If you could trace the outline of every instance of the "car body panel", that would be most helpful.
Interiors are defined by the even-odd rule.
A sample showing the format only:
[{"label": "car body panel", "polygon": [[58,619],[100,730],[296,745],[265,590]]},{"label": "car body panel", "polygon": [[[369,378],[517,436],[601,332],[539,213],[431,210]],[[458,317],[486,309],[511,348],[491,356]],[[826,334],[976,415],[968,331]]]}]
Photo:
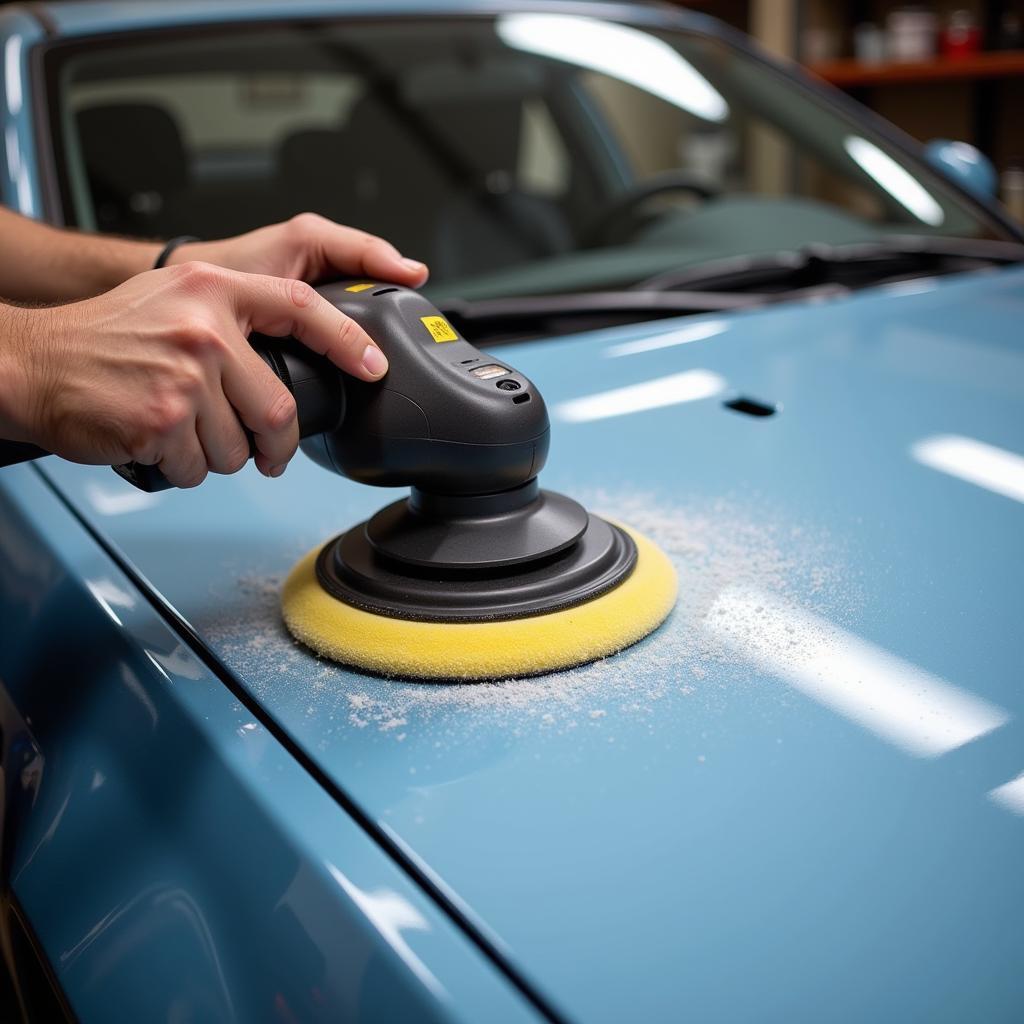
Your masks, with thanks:
[{"label": "car body panel", "polygon": [[536,1020],[533,1009],[498,970],[237,699],[167,624],[32,468],[22,466],[0,473],[1,612],[5,641],[0,647],[0,719],[4,775],[4,872],[75,1014],[82,1020],[204,1019],[217,1020]]},{"label": "car body panel", "polygon": [[[702,1019],[834,1019],[1011,1020],[1023,1004],[1024,819],[1012,781],[1024,770],[1021,502],[1012,498],[1014,460],[1024,452],[1023,270],[1008,270],[875,288],[841,300],[634,326],[495,350],[536,382],[554,412],[552,455],[542,483],[643,528],[671,553],[680,571],[681,603],[665,627],[630,651],[574,672],[503,685],[437,686],[371,678],[321,661],[291,642],[278,621],[279,578],[301,553],[389,501],[390,493],[357,486],[298,458],[278,482],[247,471],[186,494],[139,495],[106,470],[48,462],[43,471],[234,670],[262,706],[357,804],[420,865],[523,975],[567,1017],[592,1020],[664,1018],[681,1004]],[[983,487],[954,475],[956,445],[942,472],[942,437],[982,441],[1004,453],[1003,469]],[[740,415],[721,403],[737,393],[781,409],[765,419]]]}]

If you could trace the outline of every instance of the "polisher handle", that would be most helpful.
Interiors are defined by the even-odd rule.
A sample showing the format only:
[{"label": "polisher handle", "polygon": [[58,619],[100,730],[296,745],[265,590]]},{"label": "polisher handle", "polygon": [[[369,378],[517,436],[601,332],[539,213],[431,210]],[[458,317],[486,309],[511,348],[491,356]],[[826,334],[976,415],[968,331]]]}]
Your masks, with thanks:
[{"label": "polisher handle", "polygon": [[[503,360],[482,352],[469,343],[428,299],[414,290],[365,282],[336,282],[318,289],[327,300],[358,323],[379,343],[390,366],[384,381],[371,384],[344,375],[334,365],[291,338],[282,340],[256,335],[250,340],[255,350],[295,396],[303,451],[321,466],[359,482],[379,486],[408,486],[425,494],[472,496],[510,491],[530,483],[545,465],[551,427],[543,398],[527,378]],[[133,463],[112,468],[141,491],[156,492],[171,486],[158,467]],[[20,444],[8,462],[22,461],[48,453]],[[0,466],[4,463],[4,447],[0,444]]]},{"label": "polisher handle", "polygon": [[[300,438],[304,439],[337,428],[345,415],[345,392],[342,373],[327,359],[314,353],[293,339],[281,339],[255,334],[249,339],[252,347],[295,397]],[[152,494],[173,487],[157,466],[133,462],[111,467],[124,479],[139,489]],[[255,446],[250,435],[250,455],[255,454]]]}]

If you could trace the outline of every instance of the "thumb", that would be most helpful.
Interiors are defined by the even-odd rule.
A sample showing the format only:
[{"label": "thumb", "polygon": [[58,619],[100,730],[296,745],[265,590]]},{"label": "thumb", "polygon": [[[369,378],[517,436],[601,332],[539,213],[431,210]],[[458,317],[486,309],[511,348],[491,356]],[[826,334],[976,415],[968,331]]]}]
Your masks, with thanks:
[{"label": "thumb", "polygon": [[326,357],[340,369],[364,381],[377,381],[387,372],[388,362],[380,348],[356,322],[338,310],[309,285],[302,281],[259,275],[232,273],[229,280],[235,307],[241,329],[247,333],[254,330],[276,337],[291,335],[313,351]]}]

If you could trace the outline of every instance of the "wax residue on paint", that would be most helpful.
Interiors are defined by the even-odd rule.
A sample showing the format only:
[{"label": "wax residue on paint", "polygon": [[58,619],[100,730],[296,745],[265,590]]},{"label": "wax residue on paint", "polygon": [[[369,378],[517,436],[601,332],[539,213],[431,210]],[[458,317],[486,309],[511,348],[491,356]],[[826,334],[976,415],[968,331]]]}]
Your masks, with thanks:
[{"label": "wax residue on paint", "polygon": [[753,501],[696,503],[680,507],[659,502],[655,496],[578,495],[595,512],[631,524],[654,540],[672,559],[680,576],[680,599],[670,618],[651,638],[604,661],[537,678],[483,683],[431,684],[374,678],[319,659],[291,639],[281,623],[278,601],[284,570],[236,577],[232,595],[217,589],[218,603],[210,621],[200,625],[226,663],[260,696],[273,703],[303,701],[302,713],[323,718],[325,731],[352,730],[398,742],[428,724],[443,735],[464,735],[476,725],[505,722],[514,732],[526,728],[559,733],[580,729],[605,730],[613,742],[614,722],[622,715],[646,718],[654,732],[666,701],[699,701],[711,711],[749,676],[749,667],[706,621],[722,591],[737,586],[767,593],[842,622],[856,609],[858,588],[827,532],[808,523],[792,522]]}]

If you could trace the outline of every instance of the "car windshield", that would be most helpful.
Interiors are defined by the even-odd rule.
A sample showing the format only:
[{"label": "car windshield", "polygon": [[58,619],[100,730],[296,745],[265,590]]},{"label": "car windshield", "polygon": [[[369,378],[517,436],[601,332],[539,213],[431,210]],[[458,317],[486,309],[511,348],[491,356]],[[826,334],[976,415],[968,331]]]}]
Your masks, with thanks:
[{"label": "car windshield", "polygon": [[81,227],[138,236],[227,236],[310,209],[385,237],[431,266],[433,293],[470,300],[627,287],[656,275],[731,257],[920,236],[987,239],[1007,237],[998,223],[931,171],[837,106],[727,41],[700,32],[667,30],[572,14],[522,11],[489,16],[359,20],[169,33],[57,47],[47,63],[59,182],[66,220]]}]

